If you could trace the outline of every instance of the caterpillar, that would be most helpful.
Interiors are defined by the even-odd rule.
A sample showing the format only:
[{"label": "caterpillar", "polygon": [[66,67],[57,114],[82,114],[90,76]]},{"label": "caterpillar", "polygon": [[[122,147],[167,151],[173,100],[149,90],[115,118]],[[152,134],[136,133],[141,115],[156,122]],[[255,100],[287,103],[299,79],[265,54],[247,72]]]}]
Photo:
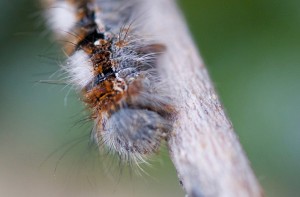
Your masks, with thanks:
[{"label": "caterpillar", "polygon": [[82,101],[90,112],[90,119],[94,121],[94,127],[91,134],[91,139],[102,149],[103,147],[118,155],[122,161],[140,163],[145,161],[149,155],[157,152],[162,141],[167,139],[172,129],[171,115],[174,111],[171,94],[164,80],[157,69],[160,56],[167,50],[165,46],[146,36],[141,30],[141,25],[136,25],[138,16],[134,14],[135,6],[139,6],[139,2],[135,0],[112,0],[108,1],[98,0],[48,0],[44,2],[48,8],[45,15],[47,19],[48,26],[54,31],[56,37],[64,39],[66,43],[64,49],[67,55],[66,62],[61,66],[61,70],[65,75],[66,82],[78,92]]}]

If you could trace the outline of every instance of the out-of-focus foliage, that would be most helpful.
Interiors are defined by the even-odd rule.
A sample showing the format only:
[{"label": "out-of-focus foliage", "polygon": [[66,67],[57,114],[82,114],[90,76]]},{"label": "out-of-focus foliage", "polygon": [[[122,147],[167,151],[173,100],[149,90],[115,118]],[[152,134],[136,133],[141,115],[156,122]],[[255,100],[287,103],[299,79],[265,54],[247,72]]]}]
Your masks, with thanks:
[{"label": "out-of-focus foliage", "polygon": [[[171,163],[167,157],[167,151],[163,150],[161,156],[154,163],[152,168],[146,167],[146,171],[152,176],[139,177],[125,172],[120,176],[117,164],[110,170],[110,164],[114,162],[106,158],[90,155],[91,150],[86,150],[90,125],[78,122],[82,117],[82,106],[72,91],[66,98],[69,88],[64,86],[34,83],[40,79],[46,79],[57,70],[61,59],[57,54],[60,49],[49,40],[49,35],[43,26],[37,4],[33,1],[17,0],[6,1],[0,0],[0,58],[1,62],[0,83],[0,196],[176,196],[183,196]],[[268,196],[298,196],[300,192],[299,182],[300,176],[300,103],[300,2],[295,0],[257,0],[249,1],[183,0],[179,2],[188,21],[191,31],[211,74],[212,78],[258,177],[265,189]],[[115,175],[105,174],[105,170],[112,171],[116,169]],[[50,154],[59,147],[58,151],[52,155]],[[107,166],[102,165],[104,159]]]},{"label": "out-of-focus foliage", "polygon": [[229,115],[259,179],[266,190],[267,196],[298,196],[300,192],[300,123],[300,10],[300,1],[294,0],[285,1],[281,0],[246,0],[242,1],[234,0],[225,1],[209,0],[199,1],[182,1],[181,4],[183,8],[195,40],[200,48],[201,52]]}]

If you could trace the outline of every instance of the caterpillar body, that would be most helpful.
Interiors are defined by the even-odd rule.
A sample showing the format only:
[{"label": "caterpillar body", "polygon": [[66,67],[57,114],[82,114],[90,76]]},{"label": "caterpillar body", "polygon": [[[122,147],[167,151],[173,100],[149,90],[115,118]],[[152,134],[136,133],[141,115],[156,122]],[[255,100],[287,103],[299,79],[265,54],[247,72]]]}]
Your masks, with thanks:
[{"label": "caterpillar body", "polygon": [[122,161],[133,161],[137,163],[144,162],[146,157],[159,149],[161,141],[167,138],[172,128],[171,116],[173,112],[172,99],[164,82],[157,69],[157,60],[166,49],[163,44],[158,43],[144,36],[134,25],[134,7],[139,5],[137,0],[112,0],[108,1],[94,0],[49,0],[45,3],[50,7],[46,13],[49,26],[53,29],[57,36],[66,40],[69,44],[64,47],[68,57],[61,69],[66,75],[66,81],[80,93],[82,100],[91,112],[90,118],[95,122],[91,138],[101,149],[103,144],[107,148],[118,155]]}]

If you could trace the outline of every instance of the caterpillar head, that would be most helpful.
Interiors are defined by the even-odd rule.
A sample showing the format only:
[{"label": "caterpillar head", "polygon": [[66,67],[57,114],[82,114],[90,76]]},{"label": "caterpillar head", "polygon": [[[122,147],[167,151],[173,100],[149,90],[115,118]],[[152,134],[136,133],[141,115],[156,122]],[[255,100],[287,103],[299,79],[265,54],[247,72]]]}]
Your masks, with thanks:
[{"label": "caterpillar head", "polygon": [[102,134],[102,138],[106,146],[111,150],[115,152],[119,155],[121,159],[127,161],[132,160],[138,163],[143,162],[145,157],[152,154],[156,152],[160,146],[161,141],[166,138],[169,131],[171,127],[165,119],[155,112],[147,110],[137,109],[121,109],[113,114],[107,121],[104,127]]}]

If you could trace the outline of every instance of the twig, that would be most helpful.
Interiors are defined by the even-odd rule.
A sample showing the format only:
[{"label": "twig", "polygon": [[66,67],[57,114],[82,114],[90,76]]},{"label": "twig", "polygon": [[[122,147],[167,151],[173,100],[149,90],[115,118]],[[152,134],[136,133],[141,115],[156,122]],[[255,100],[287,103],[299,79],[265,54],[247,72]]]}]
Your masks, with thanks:
[{"label": "twig", "polygon": [[150,17],[145,20],[146,25],[145,30],[150,34],[157,35],[157,38],[167,46],[167,51],[159,64],[162,65],[162,71],[172,87],[172,91],[176,97],[179,113],[175,121],[174,131],[168,142],[171,158],[177,170],[180,181],[189,197],[213,197],[217,196],[236,197],[244,197],[249,196],[254,197],[263,196],[263,192],[249,164],[244,152],[241,147],[238,139],[233,130],[232,124],[227,117],[215,91],[206,69],[202,61],[178,10],[175,4],[174,0],[140,0]]}]

